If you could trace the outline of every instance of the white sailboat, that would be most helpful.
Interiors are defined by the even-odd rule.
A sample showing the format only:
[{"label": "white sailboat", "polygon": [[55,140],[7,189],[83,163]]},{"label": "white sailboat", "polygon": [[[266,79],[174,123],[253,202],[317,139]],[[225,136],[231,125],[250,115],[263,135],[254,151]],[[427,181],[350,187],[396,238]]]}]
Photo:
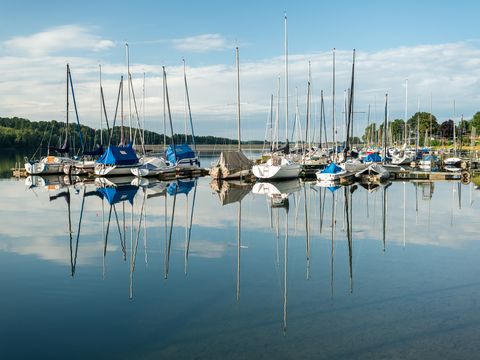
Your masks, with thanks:
[{"label": "white sailboat", "polygon": [[302,170],[300,165],[295,163],[295,162],[287,157],[289,144],[288,143],[288,56],[287,33],[287,18],[285,14],[285,89],[286,93],[285,98],[285,105],[286,109],[285,114],[286,132],[285,136],[286,142],[286,149],[285,154],[272,154],[272,156],[266,163],[254,165],[252,169],[253,174],[259,179],[263,180],[270,179],[276,179],[297,178]]},{"label": "white sailboat", "polygon": [[[27,173],[31,175],[60,174],[63,173],[64,166],[73,164],[75,161],[69,157],[48,155],[38,160],[30,160],[26,158],[24,166]],[[71,77],[69,65],[67,63],[66,92],[66,114],[65,137],[64,144],[60,148],[49,147],[49,151],[53,150],[60,154],[68,154],[69,150],[69,128],[69,81]]]}]

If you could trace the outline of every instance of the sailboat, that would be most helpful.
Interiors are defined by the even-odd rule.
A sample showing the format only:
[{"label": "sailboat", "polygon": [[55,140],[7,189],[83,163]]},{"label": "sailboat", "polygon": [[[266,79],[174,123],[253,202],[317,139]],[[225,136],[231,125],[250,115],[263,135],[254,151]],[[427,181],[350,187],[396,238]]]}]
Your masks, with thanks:
[{"label": "sailboat", "polygon": [[222,151],[216,164],[209,171],[210,176],[214,179],[235,179],[247,177],[251,175],[252,163],[241,150],[241,138],[240,115],[240,93],[239,60],[239,50],[237,46],[236,49],[237,84],[237,113],[238,147],[238,151]]},{"label": "sailboat", "polygon": [[[139,167],[141,164],[131,143],[125,145],[123,121],[123,75],[121,78],[117,99],[116,114],[120,100],[121,112],[121,135],[120,144],[117,146],[111,145],[111,141],[113,136],[113,132],[114,126],[113,126],[110,134],[109,145],[103,154],[96,162],[94,173],[98,176],[106,176],[131,175],[131,168]],[[115,115],[114,124],[117,117]]]},{"label": "sailboat", "polygon": [[274,153],[266,162],[266,163],[254,165],[252,169],[253,174],[259,179],[264,180],[272,180],[294,178],[298,178],[301,171],[301,166],[288,157],[289,152],[288,133],[288,57],[287,34],[287,18],[285,14],[284,22],[285,20],[285,89],[286,93],[285,98],[285,105],[286,109],[285,114],[285,120],[286,132],[285,137],[286,141],[284,153]]},{"label": "sailboat", "polygon": [[318,171],[316,174],[317,180],[322,181],[338,181],[344,176],[347,174],[347,171],[339,166],[332,162],[326,168],[321,171]]},{"label": "sailboat", "polygon": [[[454,168],[460,166],[462,161],[457,155],[456,133],[455,118],[455,101],[454,103],[454,109],[453,130],[453,137],[454,155],[453,157],[449,157],[444,160],[445,170],[450,171],[458,171]],[[463,114],[462,116],[462,122],[463,120]]]},{"label": "sailboat", "polygon": [[178,168],[184,168],[197,169],[201,166],[196,152],[195,137],[193,129],[193,123],[191,115],[187,83],[185,72],[184,75],[186,97],[188,105],[191,129],[192,135],[193,149],[188,145],[186,139],[184,144],[177,145],[175,142],[175,138],[174,134],[171,114],[165,66],[163,69],[164,88],[171,132],[171,143],[166,150],[166,159],[170,165],[172,165]]},{"label": "sailboat", "polygon": [[[25,163],[24,165],[26,172],[30,175],[59,174],[63,173],[65,165],[73,164],[74,160],[68,157],[62,156],[54,156],[49,154],[39,160],[25,159]],[[66,94],[66,113],[65,136],[64,144],[60,147],[50,147],[47,149],[59,153],[60,155],[69,153],[69,128],[69,91],[71,84],[71,77],[69,65],[67,63]],[[73,96],[75,107],[76,112],[76,106],[75,99]],[[73,90],[73,86],[72,89],[72,94],[74,97]]]}]

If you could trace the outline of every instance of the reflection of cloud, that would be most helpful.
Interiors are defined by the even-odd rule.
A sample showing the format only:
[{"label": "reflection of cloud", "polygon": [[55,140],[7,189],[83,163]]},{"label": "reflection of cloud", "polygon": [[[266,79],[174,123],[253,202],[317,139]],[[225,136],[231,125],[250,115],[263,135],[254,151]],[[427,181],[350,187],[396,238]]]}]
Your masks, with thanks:
[{"label": "reflection of cloud", "polygon": [[[191,241],[189,249],[189,256],[205,258],[220,258],[224,256],[226,252],[226,244],[213,241],[209,240],[202,240],[196,239],[193,241]],[[181,251],[185,251],[184,245],[176,244],[176,250]]]},{"label": "reflection of cloud", "polygon": [[66,25],[52,28],[27,36],[21,36],[12,38],[4,42],[4,46],[8,52],[15,53],[25,54],[33,56],[43,56],[51,53],[73,49],[78,49],[98,51],[110,48],[115,45],[112,41],[103,39],[91,33],[90,29],[75,25]]},{"label": "reflection of cloud", "polygon": [[218,34],[203,34],[201,35],[193,36],[180,39],[173,40],[173,44],[177,49],[182,51],[199,52],[206,52],[211,51],[222,50],[228,47],[229,45],[225,38]]},{"label": "reflection of cloud", "polygon": [[[2,225],[0,229],[0,251],[7,251],[65,264],[70,263],[67,204],[63,198],[49,202],[49,193],[40,189],[24,191],[23,183],[4,180],[1,185],[3,195],[0,210],[2,214]],[[406,245],[437,246],[452,248],[465,248],[478,239],[477,219],[480,201],[474,201],[472,206],[467,201],[470,196],[478,196],[478,192],[469,195],[470,186],[462,186],[463,207],[459,209],[457,183],[435,183],[435,190],[431,200],[422,200],[421,189],[417,189],[410,183],[406,184]],[[189,255],[206,258],[219,258],[225,256],[228,242],[205,237],[204,233],[223,234],[235,240],[239,203],[222,206],[216,193],[212,193],[209,184],[210,178],[199,178],[191,234]],[[280,220],[280,230],[284,231],[285,209],[270,209],[266,196],[249,193],[241,202],[242,243],[249,244],[257,236],[268,239],[269,232],[273,237],[276,231],[271,228],[270,221]],[[363,240],[382,241],[382,190],[370,194],[360,188],[353,193],[353,233],[354,249]],[[78,264],[91,264],[97,262],[103,251],[102,224],[102,200],[96,197],[87,197],[85,201],[78,255]],[[386,243],[400,247],[403,242],[403,183],[394,183],[388,188],[387,225]],[[172,211],[173,197],[167,196],[167,218],[165,222],[165,196],[149,198],[146,204],[146,225],[149,242],[161,240],[169,228]],[[324,205],[323,232],[319,235],[320,219],[320,190],[313,191],[307,187],[307,203],[309,211],[309,225],[312,236],[329,239],[331,228],[331,213],[333,196],[327,191]],[[184,252],[185,225],[192,209],[193,190],[189,193],[187,206],[185,195],[178,195],[176,201],[173,241],[176,250]],[[304,191],[291,195],[289,216],[290,234],[297,238],[305,238]],[[346,241],[344,209],[344,190],[340,189],[336,192],[337,212],[336,240]],[[78,195],[71,189],[71,206],[72,236],[75,243],[83,190]],[[118,229],[112,213],[108,245],[108,252],[118,252],[120,247]],[[143,195],[140,189],[135,198],[133,210],[134,235],[138,224]],[[130,234],[130,204],[125,205],[127,238]],[[117,207],[119,220],[123,221],[123,208],[120,203]],[[105,205],[105,221],[107,220],[109,207]],[[416,195],[418,203],[418,213],[416,209]],[[21,207],[17,204],[29,204]]]},{"label": "reflection of cloud", "polygon": [[[53,261],[62,264],[70,264],[71,261],[70,246],[68,235],[60,238],[51,236],[49,237],[44,236],[36,237],[31,236],[19,238],[7,238],[3,236],[0,245],[0,251],[10,252],[22,255],[35,256],[43,260]],[[94,259],[99,257],[102,251],[102,245],[101,241],[84,243],[80,237],[78,254],[76,264],[81,265],[86,265],[94,263]],[[75,251],[75,245],[76,237],[73,240],[73,251]],[[113,249],[109,245],[109,250]]]}]

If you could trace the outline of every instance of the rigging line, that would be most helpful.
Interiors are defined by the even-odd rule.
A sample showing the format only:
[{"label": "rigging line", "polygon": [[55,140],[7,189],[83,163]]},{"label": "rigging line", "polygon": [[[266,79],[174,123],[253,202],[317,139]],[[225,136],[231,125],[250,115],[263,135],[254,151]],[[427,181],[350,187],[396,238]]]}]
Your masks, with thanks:
[{"label": "rigging line", "polygon": [[[135,94],[134,92],[131,75],[129,72],[129,85],[131,89],[134,105],[135,112],[137,121],[137,128],[135,131],[133,140],[135,140],[137,132],[137,130],[141,128],[141,126],[138,112]],[[143,138],[140,136],[141,143],[142,149],[143,154],[145,154],[145,148]]]}]

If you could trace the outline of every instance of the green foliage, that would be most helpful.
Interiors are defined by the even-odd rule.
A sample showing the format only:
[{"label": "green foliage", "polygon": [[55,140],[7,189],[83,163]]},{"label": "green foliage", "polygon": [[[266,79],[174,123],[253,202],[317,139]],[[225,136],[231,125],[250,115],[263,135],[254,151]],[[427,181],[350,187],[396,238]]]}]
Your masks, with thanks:
[{"label": "green foliage", "polygon": [[[416,112],[407,122],[407,124],[411,138],[415,138],[417,130],[417,121],[419,124],[419,143],[423,145],[424,141],[425,133],[432,134],[437,134],[439,125],[435,116],[427,112]],[[431,127],[431,133],[430,130],[430,125]]]},{"label": "green foliage", "polygon": [[[45,154],[47,150],[48,146],[61,147],[64,141],[66,132],[68,132],[69,143],[72,153],[81,154],[81,147],[80,134],[81,132],[85,150],[89,150],[93,149],[101,143],[101,137],[100,130],[81,125],[80,132],[77,124],[69,124],[68,130],[63,122],[58,122],[54,120],[35,122],[20,118],[15,117],[11,118],[0,118],[0,148],[8,148],[24,152],[33,152],[40,148],[40,153]],[[238,140],[208,136],[195,136],[195,142],[198,144],[236,144]],[[121,128],[116,125],[110,133],[105,128],[103,131],[103,144],[107,147],[111,134],[111,144],[118,145],[121,141]],[[145,130],[144,135],[146,144],[164,144],[164,135],[151,131]],[[132,128],[132,137],[135,137],[135,143],[140,144],[141,132]],[[177,144],[185,142],[185,134],[175,134],[174,138]],[[130,128],[124,127],[124,136],[125,142],[129,142]],[[165,136],[166,144],[170,144],[171,137]],[[187,143],[192,143],[192,136],[188,134]],[[261,143],[263,142],[252,141],[242,143]]]},{"label": "green foliage", "polygon": [[470,122],[470,127],[474,126],[477,130],[477,135],[480,131],[480,112],[477,112],[473,117]]}]

